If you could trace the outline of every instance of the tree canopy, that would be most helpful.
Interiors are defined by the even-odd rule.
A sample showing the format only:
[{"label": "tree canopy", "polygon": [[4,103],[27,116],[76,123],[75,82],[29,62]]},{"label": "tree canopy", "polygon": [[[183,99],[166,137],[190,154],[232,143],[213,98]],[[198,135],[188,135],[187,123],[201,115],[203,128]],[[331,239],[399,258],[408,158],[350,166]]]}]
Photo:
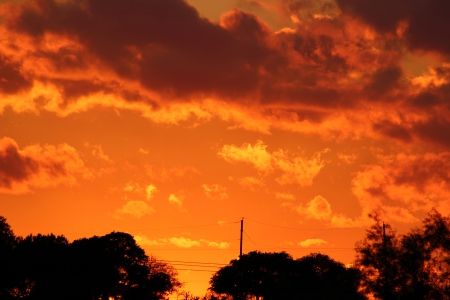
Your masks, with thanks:
[{"label": "tree canopy", "polygon": [[63,236],[47,235],[30,235],[24,238],[15,237],[4,218],[0,218],[0,257],[1,268],[0,299],[43,299],[47,300],[66,299],[80,300],[117,299],[129,300],[140,299],[162,299],[181,285],[176,278],[177,274],[172,267],[152,257],[148,257],[142,248],[138,246],[131,235],[121,232],[112,232],[103,236],[97,236],[76,240],[71,243]]},{"label": "tree canopy", "polygon": [[366,238],[362,241],[358,242],[356,248],[357,254],[355,262],[357,267],[362,270],[362,287],[367,294],[372,294],[376,299],[391,300],[416,300],[429,300],[450,299],[450,219],[433,210],[424,220],[421,228],[416,228],[402,236],[398,236],[389,224],[383,225],[377,215],[372,216],[375,223],[367,232]]},{"label": "tree canopy", "polygon": [[325,255],[321,254],[311,254],[302,258],[295,260],[288,254],[284,252],[274,253],[264,253],[256,251],[241,256],[239,259],[234,260],[214,274],[210,281],[212,291],[230,296],[234,299],[246,299],[250,297],[262,298],[266,300],[277,299],[331,299],[367,299],[358,292],[359,276],[358,270],[349,268]]}]

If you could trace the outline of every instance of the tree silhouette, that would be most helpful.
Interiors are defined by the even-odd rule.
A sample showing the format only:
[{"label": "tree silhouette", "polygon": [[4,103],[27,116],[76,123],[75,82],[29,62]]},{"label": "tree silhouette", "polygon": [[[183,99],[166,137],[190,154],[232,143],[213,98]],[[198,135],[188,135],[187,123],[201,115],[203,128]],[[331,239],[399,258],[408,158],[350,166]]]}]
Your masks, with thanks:
[{"label": "tree silhouette", "polygon": [[356,254],[355,265],[362,270],[362,286],[366,294],[372,294],[379,299],[392,300],[399,298],[399,286],[401,282],[401,271],[399,268],[400,258],[399,247],[400,243],[395,232],[389,224],[385,224],[383,230],[383,225],[377,214],[369,216],[376,222],[367,231],[365,240],[356,243]]},{"label": "tree silhouette", "polygon": [[108,300],[112,299],[131,300],[145,299],[152,300],[162,299],[181,285],[176,278],[177,274],[172,267],[152,257],[148,257],[142,248],[137,245],[133,237],[127,233],[113,232],[101,237],[82,238],[71,243],[63,236],[47,235],[30,235],[24,238],[16,238],[4,218],[0,216],[0,299],[53,300],[59,299],[78,300]]},{"label": "tree silhouette", "polygon": [[378,299],[388,299],[429,300],[450,299],[450,219],[439,214],[436,210],[432,210],[424,221],[422,227],[413,229],[408,233],[400,237],[396,235],[394,230],[386,223],[386,233],[384,237],[382,225],[377,215],[373,216],[375,223],[367,232],[366,238],[362,241],[357,243],[356,249],[357,255],[355,263],[362,271],[362,285],[366,293],[371,293]]},{"label": "tree silhouette", "polygon": [[347,269],[341,264],[322,254],[313,254],[294,261],[291,256],[284,252],[272,253],[250,252],[237,260],[233,260],[227,265],[214,274],[210,281],[210,289],[216,293],[229,295],[234,299],[246,299],[250,297],[267,300],[278,299],[367,299],[358,292],[359,272],[355,269]]},{"label": "tree silhouette", "polygon": [[323,254],[314,253],[297,260],[299,272],[301,277],[300,279],[301,291],[298,292],[301,299],[343,299],[362,300],[367,298],[358,291],[359,286],[360,274],[359,270],[352,268],[346,268],[342,263],[338,262]]},{"label": "tree silhouette", "polygon": [[29,299],[57,299],[61,297],[61,288],[66,279],[66,273],[67,249],[69,244],[66,238],[62,236],[48,235],[43,235],[39,234],[35,236],[30,235],[22,239],[18,239],[18,243],[13,252],[12,259],[14,264],[12,272],[15,283],[15,287],[12,291],[13,296]]},{"label": "tree silhouette", "polygon": [[13,270],[12,259],[12,253],[17,243],[16,238],[14,234],[9,225],[4,217],[0,216],[0,299],[9,299],[9,289],[11,289],[13,285],[13,281],[10,275],[6,270]]}]

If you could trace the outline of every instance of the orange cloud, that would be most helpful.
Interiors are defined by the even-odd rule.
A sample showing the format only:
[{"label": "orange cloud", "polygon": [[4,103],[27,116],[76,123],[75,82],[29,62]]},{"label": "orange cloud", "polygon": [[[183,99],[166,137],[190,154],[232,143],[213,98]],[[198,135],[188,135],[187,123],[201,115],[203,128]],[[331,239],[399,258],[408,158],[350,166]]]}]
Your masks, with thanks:
[{"label": "orange cloud", "polygon": [[66,185],[75,185],[77,182],[77,178],[91,178],[94,174],[85,166],[76,149],[66,144],[61,144],[57,146],[49,145],[35,145],[27,146],[22,151],[13,139],[4,136],[0,141],[0,192],[4,193],[21,194],[29,192],[34,188],[39,188],[54,187],[61,184]]},{"label": "orange cloud", "polygon": [[[324,221],[332,227],[342,228],[360,226],[369,222],[367,216],[354,219],[347,217],[341,214],[336,213],[332,211],[330,203],[323,197],[319,195],[315,197],[311,200],[305,205],[300,205],[295,208],[299,214],[304,216],[308,219],[312,219]],[[290,203],[285,203],[285,206],[292,206],[292,202],[288,202]]]},{"label": "orange cloud", "polygon": [[378,166],[374,164],[366,166],[364,170],[357,173],[352,183],[352,191],[358,198],[363,209],[363,214],[367,214],[374,210],[378,211],[388,218],[403,222],[413,222],[417,220],[413,213],[420,212],[426,212],[434,207],[446,212],[450,211],[447,204],[450,193],[450,174],[449,170],[450,164],[450,153],[445,151],[440,153],[428,153],[421,155],[409,155],[401,153],[394,156],[380,156],[381,162]]},{"label": "orange cloud", "polygon": [[[17,111],[50,111],[62,116],[99,107],[107,107],[137,111],[154,122],[175,124],[184,120],[209,121],[216,117],[231,122],[230,128],[241,128],[268,134],[274,129],[320,135],[327,138],[356,138],[367,136],[378,139],[387,137],[402,143],[411,143],[419,140],[448,146],[449,110],[446,104],[449,94],[449,66],[440,58],[441,65],[431,66],[421,74],[409,77],[408,66],[401,64],[406,56],[421,56],[401,46],[444,53],[449,46],[441,41],[446,32],[437,20],[441,20],[441,7],[428,7],[440,17],[431,19],[404,5],[399,5],[387,20],[370,8],[377,4],[373,1],[363,4],[353,0],[340,0],[335,4],[296,2],[282,4],[258,2],[256,13],[267,13],[269,7],[288,19],[285,23],[293,25],[289,19],[296,19],[296,28],[274,31],[253,14],[235,10],[224,14],[220,23],[214,23],[200,16],[196,10],[185,1],[169,0],[160,5],[148,1],[134,0],[125,3],[115,0],[104,4],[112,8],[108,10],[101,9],[102,1],[84,0],[75,3],[28,0],[18,4],[3,4],[0,10],[5,20],[0,27],[0,74],[1,112],[8,106]],[[439,35],[423,35],[418,25],[423,23]]]},{"label": "orange cloud", "polygon": [[287,193],[275,193],[276,198],[279,199],[290,200],[294,200],[295,198],[295,196],[291,194]]},{"label": "orange cloud", "polygon": [[329,203],[326,199],[319,195],[320,196],[317,196],[306,204],[306,206],[301,205],[297,207],[297,212],[302,215],[304,215],[308,218],[322,220],[326,220],[330,219],[332,213],[330,204]]},{"label": "orange cloud", "polygon": [[290,184],[297,184],[301,186],[307,186],[312,185],[312,180],[319,172],[325,163],[321,160],[321,154],[328,151],[318,152],[310,159],[297,155],[289,153],[280,149],[271,153],[266,151],[267,145],[264,145],[262,141],[257,141],[255,145],[245,144],[241,147],[230,145],[224,145],[218,154],[229,162],[244,162],[252,164],[258,170],[267,173],[271,172],[276,169],[282,170],[282,176],[275,180],[281,185]]},{"label": "orange cloud", "polygon": [[147,201],[151,199],[156,192],[158,191],[156,187],[155,186],[151,184],[146,186],[142,186],[138,183],[129,182],[126,185],[123,189],[123,191],[128,192],[132,192],[136,194],[139,194],[144,195]]},{"label": "orange cloud", "polygon": [[150,214],[155,212],[155,210],[145,202],[143,201],[135,200],[131,200],[126,203],[122,208],[118,209],[114,215],[115,218],[121,218],[125,215],[130,215],[134,217],[139,218],[145,215]]},{"label": "orange cloud", "polygon": [[218,154],[220,156],[229,162],[234,162],[234,161],[250,163],[257,169],[264,172],[269,172],[273,170],[272,163],[272,158],[270,154],[266,151],[267,145],[264,145],[262,141],[257,141],[255,145],[245,144],[241,147],[237,147],[233,145],[224,145]]},{"label": "orange cloud", "polygon": [[322,239],[307,239],[305,240],[300,242],[297,244],[303,247],[316,246],[318,246],[323,244],[327,244],[328,243],[324,240]]},{"label": "orange cloud", "polygon": [[225,242],[215,241],[211,241],[204,239],[194,240],[190,238],[182,237],[161,238],[161,239],[152,240],[147,237],[143,235],[135,235],[134,237],[137,243],[143,247],[148,246],[158,246],[173,245],[182,248],[187,248],[207,246],[208,247],[222,249],[226,249],[230,247],[229,243]]},{"label": "orange cloud", "polygon": [[202,187],[207,197],[214,200],[224,200],[228,198],[228,194],[226,192],[226,188],[217,184],[207,185],[208,184],[203,184]]},{"label": "orange cloud", "polygon": [[184,195],[180,194],[170,194],[168,199],[169,203],[170,203],[177,206],[180,211],[183,211],[183,205]]}]

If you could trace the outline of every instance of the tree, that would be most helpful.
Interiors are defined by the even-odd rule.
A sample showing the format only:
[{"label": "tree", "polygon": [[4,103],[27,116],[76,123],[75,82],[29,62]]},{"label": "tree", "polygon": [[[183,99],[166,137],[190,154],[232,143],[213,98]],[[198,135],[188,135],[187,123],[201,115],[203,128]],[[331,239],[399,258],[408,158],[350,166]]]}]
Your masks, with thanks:
[{"label": "tree", "polygon": [[360,278],[360,273],[358,269],[352,268],[346,268],[342,263],[338,262],[323,254],[314,253],[297,260],[298,265],[297,267],[301,275],[301,292],[297,295],[303,299],[333,299],[362,300],[367,299],[364,295],[358,291]]},{"label": "tree", "polygon": [[137,245],[133,237],[127,233],[113,232],[102,237],[96,237],[74,241],[71,246],[71,251],[73,276],[69,283],[73,288],[71,295],[72,299],[107,299],[111,298],[116,299],[162,299],[180,285],[176,277],[176,272],[169,266],[153,258],[149,259],[142,248]]},{"label": "tree", "polygon": [[355,266],[362,270],[362,287],[366,294],[373,294],[375,297],[386,300],[393,300],[399,298],[399,291],[401,271],[399,268],[399,241],[395,232],[390,225],[382,223],[378,215],[369,215],[376,222],[367,231],[365,240],[356,243],[356,254]]},{"label": "tree", "polygon": [[152,257],[148,257],[142,248],[137,245],[133,237],[127,233],[113,232],[104,236],[79,239],[70,244],[64,236],[46,235],[30,235],[24,238],[16,238],[4,218],[0,216],[0,299],[52,300],[56,299],[79,300],[106,300],[113,299],[130,300],[141,299],[154,300],[163,299],[181,285],[176,277],[177,273],[172,267]]},{"label": "tree", "polygon": [[9,295],[8,291],[12,286],[11,274],[8,273],[7,270],[11,270],[13,266],[10,264],[12,263],[11,258],[12,252],[16,245],[17,241],[15,236],[9,225],[4,217],[0,215],[0,299],[8,299]]},{"label": "tree", "polygon": [[250,297],[263,298],[264,300],[279,299],[366,299],[363,295],[358,292],[359,272],[355,269],[347,269],[341,264],[322,254],[313,254],[294,261],[291,256],[284,252],[272,253],[250,252],[238,260],[234,260],[214,274],[210,281],[210,289],[216,293],[229,295],[234,299],[246,299]]},{"label": "tree", "polygon": [[371,293],[378,299],[388,299],[429,300],[450,299],[450,219],[439,214],[436,210],[432,210],[424,220],[422,227],[413,229],[408,233],[400,237],[396,236],[395,232],[389,225],[385,225],[386,234],[383,236],[383,228],[378,216],[372,216],[375,223],[367,232],[366,238],[362,241],[357,243],[356,249],[357,255],[355,263],[362,271],[362,286],[366,293]]},{"label": "tree", "polygon": [[39,234],[34,236],[30,235],[24,238],[19,239],[16,247],[14,248],[12,256],[12,268],[9,272],[14,280],[14,287],[10,290],[10,294],[16,298],[35,299],[60,299],[63,285],[66,280],[68,272],[66,268],[67,262],[67,251],[69,243],[64,236],[46,235]]}]

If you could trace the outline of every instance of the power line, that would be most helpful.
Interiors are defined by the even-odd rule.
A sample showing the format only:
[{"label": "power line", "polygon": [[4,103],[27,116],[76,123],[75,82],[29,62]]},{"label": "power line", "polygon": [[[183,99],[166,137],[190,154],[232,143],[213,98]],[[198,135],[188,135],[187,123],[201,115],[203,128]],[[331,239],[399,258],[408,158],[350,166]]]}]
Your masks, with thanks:
[{"label": "power line", "polygon": [[267,226],[274,227],[289,229],[298,230],[330,230],[349,229],[366,229],[367,227],[343,227],[338,227],[320,228],[302,228],[285,226],[269,224],[257,221],[247,218],[245,219],[255,223]]},{"label": "power line", "polygon": [[[146,231],[162,230],[181,229],[192,228],[205,227],[218,226],[229,225],[239,223],[239,221],[235,222],[230,222],[209,224],[193,225],[186,226],[166,227],[153,228],[139,229],[129,229],[125,231],[134,231],[132,232],[141,231],[141,232]],[[105,231],[85,232],[71,232],[63,234],[62,235],[84,234],[94,234],[107,232],[111,232],[112,231],[105,230]]]},{"label": "power line", "polygon": [[189,261],[184,261],[168,260],[164,260],[165,262],[176,263],[186,263],[199,264],[216,265],[223,266],[227,264],[217,263],[205,262]]},{"label": "power line", "polygon": [[190,271],[204,272],[208,272],[215,273],[217,272],[212,270],[207,270],[191,269],[178,269],[177,267],[177,270]]}]

